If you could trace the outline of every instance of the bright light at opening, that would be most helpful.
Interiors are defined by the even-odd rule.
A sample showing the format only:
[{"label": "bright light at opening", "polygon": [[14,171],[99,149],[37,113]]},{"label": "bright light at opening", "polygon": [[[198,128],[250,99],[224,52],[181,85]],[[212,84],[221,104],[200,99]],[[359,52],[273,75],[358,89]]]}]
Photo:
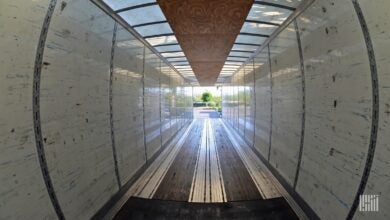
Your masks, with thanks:
[{"label": "bright light at opening", "polygon": [[221,92],[220,87],[214,87],[216,86],[212,87],[213,86],[207,87],[201,87],[197,86],[192,88],[194,88],[193,92],[194,94],[194,96],[199,95],[200,95],[204,92],[209,92],[214,96],[220,96],[221,94]]}]

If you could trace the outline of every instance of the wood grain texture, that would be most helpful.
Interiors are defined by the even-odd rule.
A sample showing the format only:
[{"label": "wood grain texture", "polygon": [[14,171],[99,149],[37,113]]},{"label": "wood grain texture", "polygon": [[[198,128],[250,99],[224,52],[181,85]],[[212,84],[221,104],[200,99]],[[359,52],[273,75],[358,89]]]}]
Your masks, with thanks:
[{"label": "wood grain texture", "polygon": [[213,120],[213,127],[215,132],[215,136],[216,144],[221,164],[221,169],[226,193],[227,201],[259,200],[263,199],[260,194],[248,171],[242,161],[240,157],[232,144],[229,139],[228,135],[219,120]]},{"label": "wood grain texture", "polygon": [[172,201],[153,199],[147,199],[131,197],[113,219],[116,220],[126,220],[131,219],[135,220],[154,219],[185,220],[206,219],[220,220],[233,219],[258,220],[272,219],[275,220],[280,220],[285,219],[294,220],[298,218],[294,212],[289,206],[284,198],[278,198],[266,200],[256,200],[235,202],[223,203],[191,203],[179,201]]},{"label": "wood grain texture", "polygon": [[175,160],[165,176],[159,187],[153,197],[155,199],[159,199],[181,201],[187,201],[189,197],[195,167],[197,158],[197,154],[202,131],[203,127],[203,120],[198,120],[195,124],[185,142],[182,148],[178,154]]},{"label": "wood grain texture", "polygon": [[201,86],[209,85],[213,85],[217,79],[225,61],[246,18],[253,3],[253,0],[157,0],[160,6],[175,34],[177,39],[183,50]]}]

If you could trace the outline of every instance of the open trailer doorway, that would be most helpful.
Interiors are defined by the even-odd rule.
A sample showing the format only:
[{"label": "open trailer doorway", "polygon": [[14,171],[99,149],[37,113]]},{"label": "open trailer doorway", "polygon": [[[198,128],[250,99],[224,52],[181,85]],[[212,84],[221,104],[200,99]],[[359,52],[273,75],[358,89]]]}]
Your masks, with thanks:
[{"label": "open trailer doorway", "polygon": [[222,106],[221,91],[221,87],[211,87],[213,86],[205,87],[201,87],[197,86],[199,87],[193,87],[193,102],[194,118],[200,119],[201,118],[218,118],[222,117]]}]

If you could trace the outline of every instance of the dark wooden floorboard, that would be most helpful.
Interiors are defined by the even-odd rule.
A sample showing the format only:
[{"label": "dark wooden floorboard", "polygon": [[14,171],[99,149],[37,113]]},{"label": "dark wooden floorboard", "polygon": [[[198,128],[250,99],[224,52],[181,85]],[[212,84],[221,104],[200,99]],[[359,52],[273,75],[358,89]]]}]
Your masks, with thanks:
[{"label": "dark wooden floorboard", "polygon": [[282,220],[287,219],[292,220],[299,219],[288,205],[284,198],[280,198],[264,200],[245,201],[239,202],[217,203],[194,203],[175,201],[169,201],[150,199],[146,199],[131,197],[116,215],[114,219],[117,220],[128,220],[132,219],[136,220],[157,219],[165,220],[192,219],[214,219],[218,220],[223,219],[263,220],[263,219],[274,220]]},{"label": "dark wooden floorboard", "polygon": [[227,200],[232,201],[253,200],[262,199],[260,194],[251,177],[241,159],[231,143],[227,134],[219,120],[212,120],[212,124],[214,131],[215,138],[217,149],[219,156],[222,173],[226,194]]},{"label": "dark wooden floorboard", "polygon": [[193,176],[197,158],[197,155],[203,127],[203,120],[197,120],[185,141],[185,142],[161,183],[159,187],[154,195],[153,199],[159,199],[181,201],[188,201],[190,193]]}]

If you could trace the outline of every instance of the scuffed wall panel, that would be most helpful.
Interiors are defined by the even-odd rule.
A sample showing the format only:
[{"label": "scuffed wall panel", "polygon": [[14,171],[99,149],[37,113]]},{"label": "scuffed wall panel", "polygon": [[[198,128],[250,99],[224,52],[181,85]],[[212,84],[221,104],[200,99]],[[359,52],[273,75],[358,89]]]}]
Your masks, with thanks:
[{"label": "scuffed wall panel", "polygon": [[234,108],[233,107],[233,87],[231,86],[225,86],[224,85],[222,94],[226,97],[223,100],[225,103],[222,109],[226,113],[223,113],[223,117],[231,124],[232,124],[233,112]]},{"label": "scuffed wall panel", "polygon": [[182,127],[183,123],[183,90],[182,85],[181,78],[178,78],[178,87],[177,85],[175,92],[176,90],[175,98],[176,96],[176,113],[177,121],[179,129]]},{"label": "scuffed wall panel", "polygon": [[254,97],[255,99],[254,88],[254,72],[253,61],[250,61],[249,63],[245,65],[245,78],[244,76],[245,82],[245,113],[246,113],[245,120],[245,138],[251,145],[253,144],[254,132],[254,123],[255,109],[254,104],[255,106]]},{"label": "scuffed wall panel", "polygon": [[185,93],[185,103],[186,101],[185,112],[186,124],[190,122],[193,118],[193,112],[192,105],[193,107],[192,94],[192,87],[191,87],[187,85],[184,87]]},{"label": "scuffed wall panel", "polygon": [[147,158],[150,159],[156,152],[161,146],[160,125],[160,84],[159,80],[160,76],[160,68],[161,62],[159,58],[153,53],[149,49],[145,49],[144,74],[144,101],[145,127]]},{"label": "scuffed wall panel", "polygon": [[226,102],[225,105],[226,110],[225,108],[226,113],[225,113],[226,115],[223,114],[223,117],[225,117],[229,123],[232,123],[233,111],[233,105],[232,107],[233,101],[232,86],[225,86],[224,89],[223,94],[226,94],[226,97],[224,101]]},{"label": "scuffed wall panel", "polygon": [[191,115],[192,113],[191,109],[192,101],[191,103],[192,95],[192,87],[187,86],[189,85],[184,85],[183,89],[184,89],[185,108],[184,112],[185,122],[186,125],[192,117]]},{"label": "scuffed wall panel", "polygon": [[230,104],[229,106],[230,110],[229,117],[229,121],[232,126],[234,126],[234,122],[235,106],[235,99],[233,98],[235,98],[234,94],[235,96],[234,90],[235,92],[235,88],[232,83],[231,86],[229,88],[229,92]]},{"label": "scuffed wall panel", "polygon": [[256,104],[255,125],[255,142],[254,146],[257,148],[264,158],[268,158],[269,145],[270,129],[270,121],[271,117],[270,106],[271,103],[270,76],[268,52],[268,49],[264,49],[262,52],[255,57],[254,61],[255,87],[255,100]]},{"label": "scuffed wall panel", "polygon": [[182,116],[183,118],[183,127],[187,122],[187,118],[188,116],[187,111],[188,101],[187,96],[188,96],[186,88],[184,84],[184,81],[182,87],[183,104]]},{"label": "scuffed wall panel", "polygon": [[[90,219],[118,190],[114,154],[115,149],[119,175],[123,186],[145,162],[143,111],[145,111],[147,142],[149,157],[161,146],[160,128],[160,106],[168,107],[168,115],[164,115],[164,122],[170,124],[171,103],[177,103],[177,97],[172,97],[171,79],[167,77],[161,80],[167,89],[163,103],[163,94],[160,90],[160,60],[148,51],[145,62],[145,85],[142,80],[143,75],[144,55],[143,45],[135,40],[131,35],[119,27],[113,54],[111,54],[114,28],[114,21],[89,1],[75,0],[57,1],[51,21],[45,46],[39,92],[40,96],[39,108],[42,130],[43,146],[50,176],[53,184],[53,190],[66,219]],[[0,85],[1,95],[0,102],[2,113],[0,117],[0,194],[2,199],[0,203],[0,219],[56,219],[57,217],[47,191],[38,158],[35,139],[33,119],[32,102],[33,94],[34,66],[37,46],[41,39],[42,24],[51,20],[45,18],[50,1],[45,0],[25,1],[16,0],[8,3],[4,0],[0,4],[0,47],[3,53],[0,59]],[[187,97],[193,95],[184,89],[184,80],[178,76],[174,76],[179,98],[182,102],[180,115],[182,124],[193,114],[186,114],[193,101]],[[113,55],[113,78],[110,82],[110,67],[111,55]],[[110,99],[110,85],[112,85],[112,99]],[[113,117],[112,125],[110,121],[111,112]],[[110,111],[110,101],[112,101],[112,111]],[[169,132],[168,138],[174,133]]]},{"label": "scuffed wall panel", "polygon": [[110,131],[109,110],[109,68],[114,22],[89,1],[77,0],[79,1],[64,1],[56,7],[49,31],[43,60],[47,65],[42,69],[41,92],[41,110],[42,132],[50,172],[58,199],[65,216],[70,219],[88,219],[118,190],[115,174]]},{"label": "scuffed wall panel", "polygon": [[237,76],[236,81],[238,85],[238,132],[243,136],[245,136],[245,129],[244,131],[245,123],[245,117],[246,115],[245,110],[246,112],[245,105],[246,98],[244,82],[245,71],[246,70],[242,69],[236,74]]},{"label": "scuffed wall panel", "polygon": [[221,98],[222,102],[221,101],[222,107],[222,118],[227,122],[229,122],[229,112],[230,110],[228,106],[229,106],[229,88],[228,86],[224,86],[220,88],[222,89],[222,94]]},{"label": "scuffed wall panel", "polygon": [[355,217],[358,219],[390,219],[390,210],[385,206],[390,204],[390,190],[389,186],[390,168],[389,160],[390,154],[390,82],[390,13],[389,15],[390,2],[386,0],[378,0],[374,1],[360,0],[360,5],[365,19],[367,23],[373,45],[376,60],[379,88],[379,117],[378,136],[374,159],[367,186],[364,192],[366,194],[379,195],[379,212],[356,212]]},{"label": "scuffed wall panel", "polygon": [[142,97],[143,91],[142,79],[144,46],[124,29],[120,28],[117,32],[113,65],[113,80],[112,84],[113,96],[113,120],[115,140],[115,145],[117,154],[120,179],[123,184],[127,182],[133,175],[146,161],[145,155],[143,130],[139,128],[143,128],[143,108]]},{"label": "scuffed wall panel", "polygon": [[162,141],[164,145],[170,138],[171,138],[173,134],[171,128],[171,123],[170,119],[171,115],[170,110],[170,95],[171,97],[170,81],[169,74],[171,70],[171,68],[166,65],[167,64],[162,63],[161,71],[161,75],[160,79],[161,83],[161,117],[162,126],[161,124],[162,136]]},{"label": "scuffed wall panel", "polygon": [[183,124],[182,116],[183,108],[182,110],[183,104],[183,100],[182,102],[183,97],[182,90],[182,80],[177,73],[177,84],[175,92],[176,92],[176,96],[175,94],[176,100],[175,99],[176,107],[176,116],[179,129],[181,128]]},{"label": "scuffed wall panel", "polygon": [[179,76],[176,72],[172,70],[170,75],[171,79],[170,78],[171,85],[170,83],[171,89],[171,120],[172,132],[175,133],[179,130],[179,123],[178,116],[179,112],[177,104],[178,96]]},{"label": "scuffed wall panel", "polygon": [[289,183],[293,186],[297,165],[300,146],[302,117],[302,84],[300,60],[298,46],[294,24],[290,24],[287,28],[282,31],[270,44],[271,63],[272,77],[273,81],[272,94],[273,113],[272,120],[272,137],[270,157],[270,162]]},{"label": "scuffed wall panel", "polygon": [[193,93],[193,89],[192,85],[189,89],[188,87],[189,91],[189,104],[188,108],[190,113],[190,118],[189,122],[191,122],[192,121],[194,117],[193,104],[194,100],[193,99],[194,94]]},{"label": "scuffed wall panel", "polygon": [[0,121],[0,215],[0,219],[55,219],[56,215],[45,187],[38,159],[33,126],[32,107],[32,92],[35,55],[43,22],[49,4],[48,0],[27,1],[22,0],[0,1],[0,48],[1,52],[0,61],[0,104],[1,108]]},{"label": "scuffed wall panel", "polygon": [[229,121],[232,126],[233,126],[234,122],[233,119],[234,121],[234,114],[235,110],[234,105],[234,85],[233,87],[232,85],[228,87],[229,91]]},{"label": "scuffed wall panel", "polygon": [[[229,93],[228,99],[229,101],[228,107],[229,107],[228,119],[229,119],[228,121],[232,127],[233,125],[234,127],[234,114],[235,110],[234,103],[234,86],[232,81],[229,85],[228,89]],[[232,77],[231,81],[233,79]]]},{"label": "scuffed wall panel", "polygon": [[365,43],[359,22],[351,1],[340,1],[322,0],[316,2],[298,18],[298,23],[301,36],[306,75],[306,118],[305,141],[303,151],[301,168],[297,187],[297,191],[322,219],[344,219],[347,215],[359,185],[369,143],[372,101],[370,71]]},{"label": "scuffed wall panel", "polygon": [[234,77],[235,76],[231,77],[231,81],[229,91],[230,89],[230,120],[229,118],[230,125],[234,127],[234,122],[235,106],[235,88],[234,83],[233,79],[234,81]]},{"label": "scuffed wall panel", "polygon": [[239,108],[239,84],[237,78],[238,78],[236,73],[235,77],[234,90],[234,120],[233,124],[236,129],[240,128],[239,127],[239,113],[240,115]]}]

